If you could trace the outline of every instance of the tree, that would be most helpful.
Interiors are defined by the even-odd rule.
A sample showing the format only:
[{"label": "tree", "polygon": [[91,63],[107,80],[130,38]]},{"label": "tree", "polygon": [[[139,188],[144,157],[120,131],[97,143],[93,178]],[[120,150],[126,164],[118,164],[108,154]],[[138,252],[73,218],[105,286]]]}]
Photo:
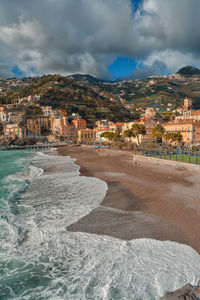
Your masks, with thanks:
[{"label": "tree", "polygon": [[180,143],[181,142],[183,138],[181,132],[179,131],[177,132],[166,132],[164,136],[165,139],[171,142],[176,142]]},{"label": "tree", "polygon": [[162,139],[165,133],[165,129],[164,128],[161,124],[158,124],[153,128],[152,133],[152,138],[155,138],[157,142],[162,142]]},{"label": "tree", "polygon": [[131,129],[133,133],[133,137],[134,135],[137,139],[137,143],[139,144],[140,143],[139,136],[141,135],[143,135],[141,136],[146,135],[146,129],[144,125],[142,124],[135,123],[135,125],[134,123]]},{"label": "tree", "polygon": [[132,129],[127,129],[129,130],[125,130],[123,134],[123,137],[130,139],[132,137],[134,137],[134,133],[133,133]]},{"label": "tree", "polygon": [[103,132],[101,135],[101,137],[107,138],[109,141],[118,140],[120,137],[120,135],[114,132]]}]

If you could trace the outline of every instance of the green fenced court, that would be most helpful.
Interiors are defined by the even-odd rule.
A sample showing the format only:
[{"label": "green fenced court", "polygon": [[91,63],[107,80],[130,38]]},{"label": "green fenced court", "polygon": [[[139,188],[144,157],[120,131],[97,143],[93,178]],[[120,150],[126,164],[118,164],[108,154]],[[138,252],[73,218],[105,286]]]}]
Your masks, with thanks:
[{"label": "green fenced court", "polygon": [[152,157],[168,160],[178,161],[181,162],[193,164],[198,165],[200,165],[200,154],[172,154],[166,153],[152,152],[144,151],[143,150],[142,155]]}]

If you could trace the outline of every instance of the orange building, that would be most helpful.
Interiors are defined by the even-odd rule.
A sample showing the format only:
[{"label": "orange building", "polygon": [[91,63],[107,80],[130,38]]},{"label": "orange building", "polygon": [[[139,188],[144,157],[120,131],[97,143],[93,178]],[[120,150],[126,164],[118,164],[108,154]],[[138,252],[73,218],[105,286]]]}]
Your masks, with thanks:
[{"label": "orange building", "polygon": [[192,99],[191,99],[187,97],[184,99],[184,109],[188,110],[192,108]]},{"label": "orange building", "polygon": [[41,126],[40,121],[37,117],[37,119],[28,119],[27,122],[27,132],[28,136],[34,137],[38,137],[41,136]]},{"label": "orange building", "polygon": [[87,129],[89,128],[86,129],[78,130],[78,137],[77,141],[80,143],[92,144],[93,142],[97,140],[98,135],[96,131],[91,129]]},{"label": "orange building", "polygon": [[4,135],[8,137],[13,139],[17,137],[21,138],[21,139],[26,137],[26,128],[19,126],[19,124],[15,123],[17,124],[7,124],[4,128]]},{"label": "orange building", "polygon": [[72,119],[72,124],[75,128],[82,129],[86,129],[86,121],[82,119],[74,119],[73,121]]},{"label": "orange building", "polygon": [[78,129],[71,125],[64,125],[60,127],[60,135],[71,139],[77,138],[77,135]]},{"label": "orange building", "polygon": [[191,120],[176,120],[173,122],[168,122],[163,125],[167,133],[168,132],[173,132],[171,133],[177,132],[181,132],[181,134],[183,138],[183,142],[188,143],[186,144],[191,144],[195,145],[200,144],[200,122],[195,121]]}]

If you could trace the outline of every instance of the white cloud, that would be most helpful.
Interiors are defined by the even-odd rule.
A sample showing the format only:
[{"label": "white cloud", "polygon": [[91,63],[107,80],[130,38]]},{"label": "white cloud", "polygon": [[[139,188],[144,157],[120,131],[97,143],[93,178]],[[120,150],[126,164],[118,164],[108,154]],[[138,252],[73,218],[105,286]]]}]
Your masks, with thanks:
[{"label": "white cloud", "polygon": [[[11,64],[15,64],[27,73],[33,66],[37,72],[69,74],[74,73],[89,73],[96,76],[103,77],[108,76],[107,67],[118,55],[126,55],[131,56],[143,62],[143,66],[150,72],[159,71],[161,65],[169,71],[173,71],[186,64],[200,65],[200,20],[198,15],[200,10],[200,0],[144,0],[140,9],[134,16],[130,0],[38,0],[31,1],[23,0],[0,0],[0,53],[1,61],[10,61],[4,68],[0,67],[0,74],[10,73]],[[4,72],[7,65],[8,71]]]}]

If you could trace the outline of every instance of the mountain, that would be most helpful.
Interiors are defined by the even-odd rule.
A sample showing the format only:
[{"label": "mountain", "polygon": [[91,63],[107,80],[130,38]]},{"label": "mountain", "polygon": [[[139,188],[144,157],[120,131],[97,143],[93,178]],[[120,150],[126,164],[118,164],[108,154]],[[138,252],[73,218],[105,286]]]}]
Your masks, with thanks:
[{"label": "mountain", "polygon": [[[69,114],[72,112],[79,112],[89,123],[93,124],[96,119],[105,118],[114,121],[127,121],[133,119],[138,115],[138,111],[142,112],[147,107],[152,107],[157,108],[160,112],[164,114],[174,110],[179,106],[182,106],[184,98],[187,97],[192,98],[195,108],[200,108],[200,70],[190,66],[186,66],[176,73],[169,76],[154,76],[144,79],[116,81],[105,81],[96,78],[90,75],[85,75],[77,74],[69,76],[53,75],[45,75],[41,77],[37,77],[33,80],[29,82],[23,80],[18,80],[18,87],[21,83],[21,88],[16,87],[16,82],[14,82],[14,86],[12,90],[7,89],[0,93],[0,103],[14,103],[16,99],[39,94],[41,95],[40,105],[52,105],[53,107],[67,110]],[[3,82],[5,89],[12,86],[9,82]]]},{"label": "mountain", "polygon": [[96,78],[88,74],[74,74],[67,77],[70,78],[74,80],[80,82],[78,83],[96,84],[100,84],[104,82],[113,82],[111,81],[104,81],[106,80]]},{"label": "mountain", "polygon": [[196,68],[192,66],[186,66],[178,70],[177,74],[181,75],[182,76],[187,76],[200,75],[200,69]]},{"label": "mountain", "polygon": [[121,120],[127,121],[134,118],[134,113],[126,107],[126,101],[122,102],[117,98],[112,97],[109,93],[104,92],[98,85],[99,80],[88,75],[84,76],[80,75],[66,77],[59,75],[44,75],[44,76],[36,78],[33,82],[23,87],[10,91],[4,93],[0,98],[0,103],[15,103],[17,99],[21,99],[30,95],[40,95],[41,97],[39,103],[41,105],[50,105],[58,109],[65,109],[69,114],[78,112],[89,124],[93,125],[96,120],[105,118],[110,120],[117,121]]}]

